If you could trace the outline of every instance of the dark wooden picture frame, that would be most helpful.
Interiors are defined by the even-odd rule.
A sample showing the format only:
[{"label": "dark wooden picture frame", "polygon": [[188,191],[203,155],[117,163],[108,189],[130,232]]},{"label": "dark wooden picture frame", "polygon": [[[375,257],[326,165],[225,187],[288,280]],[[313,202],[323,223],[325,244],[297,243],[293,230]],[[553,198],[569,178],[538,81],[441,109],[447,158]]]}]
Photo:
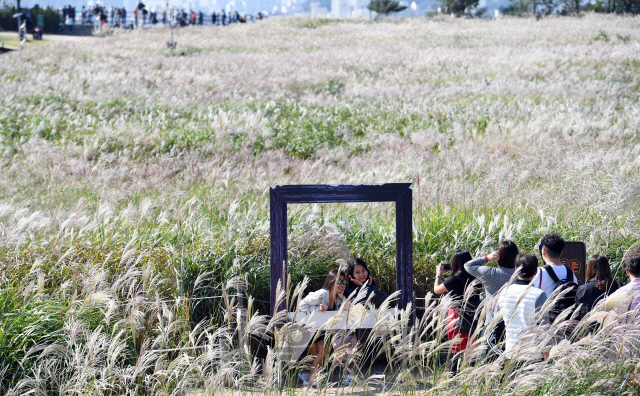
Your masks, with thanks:
[{"label": "dark wooden picture frame", "polygon": [[404,308],[413,300],[413,276],[412,191],[412,183],[389,183],[387,184],[329,185],[278,185],[270,187],[270,263],[271,269],[270,280],[271,292],[270,297],[271,313],[282,310],[285,306],[275,307],[277,285],[280,280],[284,286],[284,272],[287,261],[287,204],[317,203],[395,202],[396,206],[396,287],[401,293],[398,303],[399,307]]}]

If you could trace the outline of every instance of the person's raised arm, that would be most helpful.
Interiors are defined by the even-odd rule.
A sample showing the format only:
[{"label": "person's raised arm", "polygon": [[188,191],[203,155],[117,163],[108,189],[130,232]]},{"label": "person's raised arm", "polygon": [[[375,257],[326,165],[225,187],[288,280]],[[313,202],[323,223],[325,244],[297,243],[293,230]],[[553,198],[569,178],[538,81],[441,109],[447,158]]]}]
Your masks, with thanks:
[{"label": "person's raised arm", "polygon": [[437,267],[436,271],[436,275],[434,287],[434,293],[439,295],[448,292],[447,288],[445,287],[443,283],[444,283],[443,277],[444,271],[443,265],[441,262]]},{"label": "person's raised arm", "polygon": [[488,267],[484,267],[484,264],[490,262],[499,260],[499,255],[497,251],[495,251],[486,256],[477,258],[470,261],[464,264],[465,270],[471,275],[475,277],[482,277],[488,273],[492,269]]}]

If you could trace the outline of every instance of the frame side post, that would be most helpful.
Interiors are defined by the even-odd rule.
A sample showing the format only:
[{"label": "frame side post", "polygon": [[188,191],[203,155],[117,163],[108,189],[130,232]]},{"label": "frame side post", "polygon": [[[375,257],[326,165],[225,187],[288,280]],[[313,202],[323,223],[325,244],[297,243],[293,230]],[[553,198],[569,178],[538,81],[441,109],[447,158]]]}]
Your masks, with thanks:
[{"label": "frame side post", "polygon": [[404,309],[413,299],[413,260],[412,209],[412,190],[410,187],[396,202],[396,288],[401,291],[399,306]]},{"label": "frame side post", "polygon": [[284,288],[286,286],[283,264],[287,259],[287,204],[271,187],[270,192],[270,309],[272,315],[281,310],[286,309],[283,304],[276,308],[276,293],[279,280]]}]

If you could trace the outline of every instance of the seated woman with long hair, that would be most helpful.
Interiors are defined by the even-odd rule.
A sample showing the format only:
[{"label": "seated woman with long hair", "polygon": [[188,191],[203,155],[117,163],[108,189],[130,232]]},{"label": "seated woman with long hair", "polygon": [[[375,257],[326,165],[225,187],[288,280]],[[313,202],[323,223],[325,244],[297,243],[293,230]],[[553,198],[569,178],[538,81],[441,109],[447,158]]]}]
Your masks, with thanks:
[{"label": "seated woman with long hair", "polygon": [[609,262],[605,256],[597,255],[593,255],[587,263],[586,274],[587,283],[579,287],[577,291],[575,301],[577,305],[581,304],[579,319],[584,318],[594,307],[597,303],[621,287],[621,284],[613,279]]},{"label": "seated woman with long hair", "polygon": [[[358,258],[348,260],[347,274],[348,286],[346,295],[353,304],[361,304],[367,301],[376,306],[380,306],[384,300],[388,297],[388,294],[382,291],[378,286],[374,276],[369,269],[366,263],[363,259]],[[358,329],[356,333],[352,335],[352,339],[348,340],[351,345],[355,345],[359,340],[361,349],[368,341],[372,329]]]},{"label": "seated woman with long hair", "polygon": [[[347,277],[348,286],[346,294],[349,298],[354,293],[354,297],[359,294],[362,289],[366,289],[363,291],[367,299],[374,292],[374,305],[380,305],[380,302],[387,298],[388,294],[384,292],[379,288],[376,280],[363,259],[357,258],[355,259],[348,260]],[[353,301],[359,303],[363,301]]]},{"label": "seated woman with long hair", "polygon": [[[434,288],[435,294],[442,294],[447,293],[456,301],[461,302],[464,298],[465,292],[475,278],[468,273],[463,265],[473,259],[471,255],[467,250],[457,250],[454,254],[451,260],[451,276],[443,281],[444,268],[442,263],[439,264],[436,271],[436,278]],[[452,356],[466,349],[469,335],[459,332],[456,326],[460,313],[459,308],[451,307],[448,314],[448,324],[447,331],[449,341],[458,337],[460,342],[452,346],[451,353]],[[454,364],[454,371],[457,371],[457,361],[452,361]],[[478,298],[476,295],[470,298]]]},{"label": "seated woman with long hair", "polygon": [[[336,269],[329,272],[321,289],[310,293],[300,302],[300,311],[308,313],[316,311],[322,312],[339,310],[345,299],[345,292],[347,285],[345,273],[341,273]],[[300,373],[299,375],[305,386],[318,386],[315,377],[318,370],[323,363],[326,355],[326,350],[325,339],[331,336],[323,331],[313,338],[312,343],[307,349],[310,355],[315,356],[312,365],[311,373]],[[343,343],[336,340],[333,345],[334,349],[352,340],[348,337]],[[351,378],[347,377],[344,381],[350,383]]]}]

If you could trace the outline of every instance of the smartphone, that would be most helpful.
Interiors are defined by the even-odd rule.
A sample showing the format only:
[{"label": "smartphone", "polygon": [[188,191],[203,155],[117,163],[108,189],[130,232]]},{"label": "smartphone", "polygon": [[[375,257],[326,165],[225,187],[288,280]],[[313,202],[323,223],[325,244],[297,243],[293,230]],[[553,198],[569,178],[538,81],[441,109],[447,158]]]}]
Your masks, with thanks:
[{"label": "smartphone", "polygon": [[451,271],[452,267],[451,263],[440,263],[443,265],[443,269],[445,272],[450,271]]}]

